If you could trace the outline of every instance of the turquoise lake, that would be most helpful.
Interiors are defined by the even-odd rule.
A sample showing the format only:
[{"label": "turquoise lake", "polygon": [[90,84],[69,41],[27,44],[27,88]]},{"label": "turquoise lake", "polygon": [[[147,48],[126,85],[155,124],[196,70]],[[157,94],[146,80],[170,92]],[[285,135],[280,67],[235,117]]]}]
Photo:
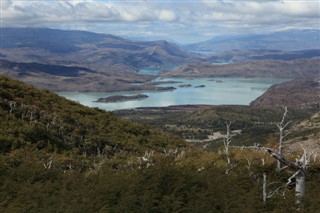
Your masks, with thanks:
[{"label": "turquoise lake", "polygon": [[[141,107],[161,107],[173,105],[201,104],[216,105],[247,105],[266,91],[271,85],[280,83],[289,80],[287,79],[261,78],[222,78],[198,78],[194,79],[176,78],[171,78],[157,79],[154,81],[177,81],[181,83],[169,84],[162,84],[158,86],[172,86],[178,89],[172,91],[158,92],[143,91],[104,93],[98,92],[59,92],[58,94],[67,98],[78,102],[84,105],[92,107],[97,107],[105,110],[112,111],[122,109],[127,109]],[[103,103],[93,102],[100,98],[104,98],[115,95],[131,95],[134,94],[145,94],[149,96],[148,98],[141,100],[137,100],[113,103]],[[178,86],[182,84],[189,84],[192,86],[181,88]],[[197,88],[196,87],[204,84],[205,87]]]}]

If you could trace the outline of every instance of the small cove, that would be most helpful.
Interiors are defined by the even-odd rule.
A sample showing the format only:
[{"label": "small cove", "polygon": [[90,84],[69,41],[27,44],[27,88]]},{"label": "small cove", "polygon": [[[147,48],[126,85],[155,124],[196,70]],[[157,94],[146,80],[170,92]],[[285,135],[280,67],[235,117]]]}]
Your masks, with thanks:
[{"label": "small cove", "polygon": [[[214,105],[247,105],[266,91],[271,85],[280,83],[289,80],[287,79],[263,78],[251,78],[229,77],[220,77],[218,78],[197,78],[193,79],[179,78],[158,78],[153,81],[160,82],[180,82],[178,83],[171,83],[161,84],[158,86],[172,86],[178,89],[172,91],[152,92],[148,91],[116,92],[111,93],[91,92],[59,92],[58,94],[67,98],[73,100],[90,107],[96,107],[109,111],[142,107],[163,107],[173,105],[203,104]],[[144,94],[149,96],[148,98],[141,100],[133,100],[124,102],[110,103],[103,103],[93,102],[101,98],[117,95],[133,95],[135,94]],[[178,87],[184,84],[189,84],[192,86],[186,87]],[[203,85],[202,88],[198,86]]]}]

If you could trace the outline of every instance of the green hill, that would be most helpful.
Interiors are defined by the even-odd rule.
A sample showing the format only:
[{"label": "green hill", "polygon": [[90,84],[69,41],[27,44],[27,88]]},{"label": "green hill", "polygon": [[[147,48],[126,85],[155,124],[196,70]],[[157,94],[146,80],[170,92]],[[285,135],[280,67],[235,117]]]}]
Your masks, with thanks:
[{"label": "green hill", "polygon": [[[227,166],[225,155],[212,152],[202,152],[185,144],[183,140],[163,131],[117,118],[111,113],[82,106],[75,102],[69,101],[45,90],[40,90],[15,80],[0,76],[0,212],[145,212],[284,212],[292,212],[296,210],[293,191],[287,190],[285,200],[280,194],[268,199],[265,205],[262,201],[261,182],[262,171],[267,174],[269,183],[275,183],[268,190],[285,183],[292,173],[284,171],[279,174],[274,172],[275,162],[273,158],[266,156],[264,152],[253,150],[242,150],[232,149],[230,156],[232,162],[235,166],[229,174],[225,174]],[[316,212],[319,208],[319,162],[314,161],[308,170],[306,185],[305,208],[302,212]],[[260,164],[263,157],[265,164]]]},{"label": "green hill", "polygon": [[164,148],[185,146],[184,141],[157,130],[148,128],[142,125],[134,124],[131,122],[118,119],[110,113],[102,110],[85,107],[75,102],[70,101],[46,90],[41,90],[37,89],[18,81],[12,80],[6,77],[0,76],[0,108],[1,122],[0,126],[1,130],[0,135],[1,153],[6,153],[18,149],[26,147],[60,153],[71,152],[79,154],[91,154],[104,153],[108,155],[112,155],[117,152],[137,153],[141,153],[148,149],[161,150]]}]

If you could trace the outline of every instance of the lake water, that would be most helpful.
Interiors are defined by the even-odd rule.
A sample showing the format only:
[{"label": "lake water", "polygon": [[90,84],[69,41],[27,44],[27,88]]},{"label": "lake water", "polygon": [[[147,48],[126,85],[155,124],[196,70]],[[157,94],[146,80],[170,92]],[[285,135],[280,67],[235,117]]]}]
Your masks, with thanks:
[{"label": "lake water", "polygon": [[166,65],[168,66],[164,66],[156,68],[143,68],[138,71],[139,74],[154,75],[158,75],[161,70],[173,70],[177,68],[179,66],[173,65]]},{"label": "lake water", "polygon": [[[157,92],[144,91],[124,92],[107,93],[89,92],[61,92],[57,94],[78,102],[84,105],[92,107],[96,107],[110,111],[122,109],[125,109],[141,107],[161,107],[173,105],[201,104],[216,105],[247,105],[252,101],[265,92],[271,85],[286,81],[289,79],[257,78],[232,78],[198,78],[194,79],[176,78],[157,79],[156,81],[178,81],[182,83],[170,84],[162,84],[158,86],[172,86],[178,89],[173,91]],[[93,102],[100,98],[104,98],[115,95],[122,95],[141,94],[139,93],[148,95],[148,98],[141,100],[136,100],[124,102],[110,103],[103,103]],[[192,86],[185,88],[179,88],[180,84],[189,84]],[[196,88],[194,87],[203,85],[206,87]]]}]

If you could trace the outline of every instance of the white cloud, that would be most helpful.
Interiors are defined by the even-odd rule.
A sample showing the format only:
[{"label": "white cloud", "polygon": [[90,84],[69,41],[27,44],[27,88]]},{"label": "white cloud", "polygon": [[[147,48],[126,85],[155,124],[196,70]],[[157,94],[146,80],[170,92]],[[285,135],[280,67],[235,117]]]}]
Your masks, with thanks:
[{"label": "white cloud", "polygon": [[164,21],[166,21],[171,22],[176,20],[176,15],[173,11],[167,10],[163,10],[159,11],[159,16],[158,14],[159,20]]},{"label": "white cloud", "polygon": [[223,21],[222,13],[225,17],[225,20],[228,21],[232,17],[238,17],[238,21],[246,21],[247,23],[260,21],[263,22],[270,19],[270,17],[274,17],[275,24],[281,23],[282,19],[295,19],[309,17],[319,18],[320,7],[320,3],[318,0],[310,1],[294,1],[230,1],[225,2],[211,1],[205,1],[202,3],[209,8],[206,13],[212,16],[206,16],[211,18],[211,20],[216,21],[214,20]]},{"label": "white cloud", "polygon": [[1,6],[2,11],[3,10],[6,10],[11,7],[12,3],[10,0],[1,0],[1,4],[0,2]]},{"label": "white cloud", "polygon": [[[118,32],[127,31],[129,34],[128,26],[132,33],[138,34],[135,30],[138,26],[143,25],[149,27],[143,31],[146,32],[163,33],[181,37],[183,33],[188,35],[192,33],[198,37],[211,35],[220,33],[241,33],[250,30],[258,32],[262,32],[287,28],[320,28],[319,24],[320,14],[320,0],[268,0],[252,1],[254,0],[240,1],[223,0],[183,1],[137,0],[133,1],[93,0],[44,0],[40,1],[14,0],[1,0],[1,19],[3,26],[42,26],[58,28],[60,27],[65,28],[86,28],[101,32],[101,29],[93,29],[97,24],[113,31],[109,33],[117,34],[117,29],[111,25],[119,25]],[[120,29],[121,26],[125,28]]]},{"label": "white cloud", "polygon": [[13,19],[16,17],[18,18],[24,15],[26,18],[25,22],[30,24],[30,14],[40,22],[57,22],[69,20],[75,22],[81,21],[88,22],[100,21],[111,22],[129,22],[152,21],[159,21],[170,22],[175,20],[176,18],[174,11],[167,9],[159,9],[154,7],[154,4],[142,2],[133,2],[95,1],[91,0],[87,1],[76,0],[40,1],[23,1],[17,0],[12,2],[5,0],[1,9],[3,22],[6,24],[8,22],[12,23]]}]

